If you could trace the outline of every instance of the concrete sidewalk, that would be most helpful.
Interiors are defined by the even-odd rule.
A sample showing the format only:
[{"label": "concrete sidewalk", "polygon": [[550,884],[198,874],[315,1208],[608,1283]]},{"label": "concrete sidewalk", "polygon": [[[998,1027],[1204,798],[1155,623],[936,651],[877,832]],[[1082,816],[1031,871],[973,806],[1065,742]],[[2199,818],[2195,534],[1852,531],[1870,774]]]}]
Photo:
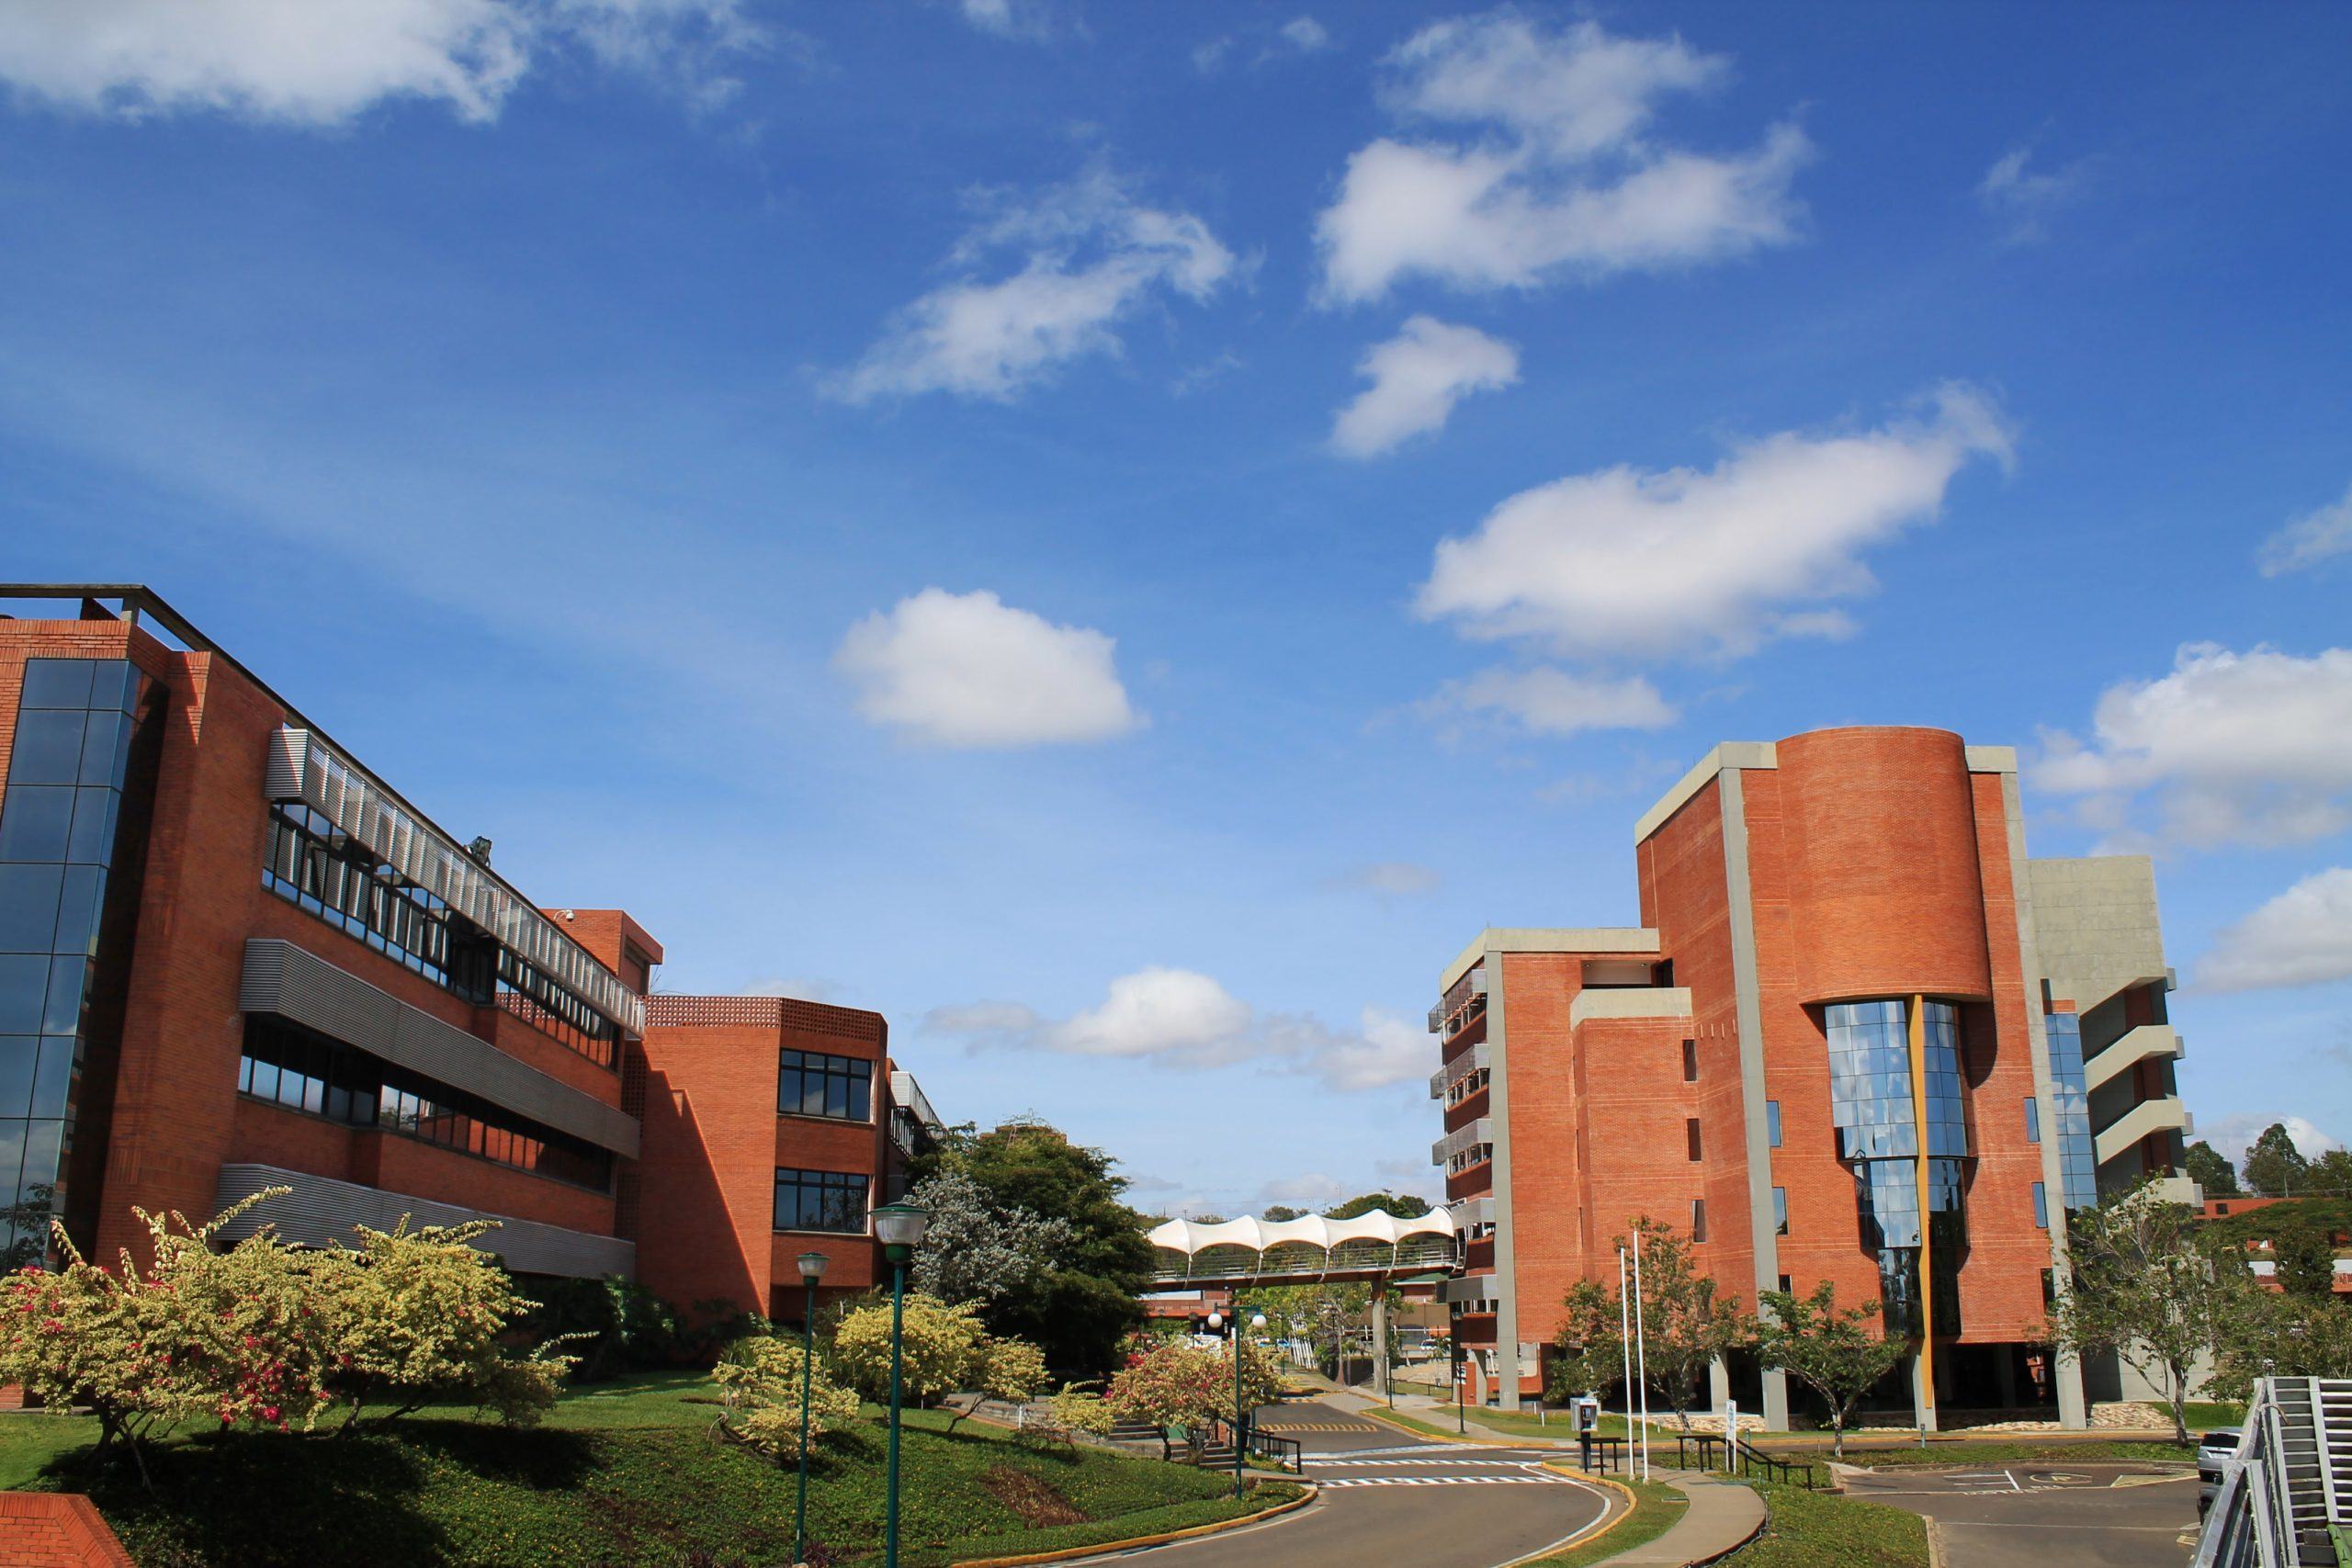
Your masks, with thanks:
[{"label": "concrete sidewalk", "polygon": [[1647,1565],[1651,1568],[1687,1568],[1717,1561],[1751,1540],[1764,1527],[1768,1513],[1760,1497],[1749,1487],[1690,1472],[1654,1472],[1655,1478],[1684,1494],[1690,1506],[1671,1528],[1650,1541],[1600,1561],[1607,1565]]}]

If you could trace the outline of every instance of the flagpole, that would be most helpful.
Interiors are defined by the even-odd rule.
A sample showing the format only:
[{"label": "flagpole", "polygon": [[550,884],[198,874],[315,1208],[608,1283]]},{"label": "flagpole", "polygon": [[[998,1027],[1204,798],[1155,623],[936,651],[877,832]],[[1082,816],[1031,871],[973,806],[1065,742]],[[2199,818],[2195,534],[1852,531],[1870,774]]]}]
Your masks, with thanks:
[{"label": "flagpole", "polygon": [[1642,1290],[1640,1244],[1637,1233],[1633,1257],[1633,1279],[1634,1300],[1634,1319],[1641,1417],[1640,1440],[1642,1478],[1645,1483],[1650,1480],[1649,1438],[1645,1351],[1645,1300]]}]

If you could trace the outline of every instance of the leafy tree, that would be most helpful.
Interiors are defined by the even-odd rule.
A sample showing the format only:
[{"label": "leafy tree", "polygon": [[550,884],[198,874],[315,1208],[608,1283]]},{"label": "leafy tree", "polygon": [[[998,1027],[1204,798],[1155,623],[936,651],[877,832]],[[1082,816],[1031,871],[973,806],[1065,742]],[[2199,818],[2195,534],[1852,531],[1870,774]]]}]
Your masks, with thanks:
[{"label": "leafy tree", "polygon": [[[968,1303],[951,1305],[922,1292],[910,1292],[904,1299],[900,1364],[901,1392],[917,1404],[926,1404],[940,1395],[971,1386],[986,1337],[975,1306]],[[853,1387],[876,1401],[888,1398],[891,1376],[893,1309],[888,1299],[857,1306],[843,1315],[832,1341],[833,1359]]]},{"label": "leafy tree", "polygon": [[1047,1383],[1047,1373],[1042,1352],[1033,1345],[1018,1339],[990,1339],[980,1348],[971,1382],[986,1396],[1016,1404],[1025,1404]]},{"label": "leafy tree", "polygon": [[115,1273],[85,1261],[59,1225],[54,1235],[66,1261],[59,1271],[28,1266],[0,1284],[6,1325],[0,1331],[0,1381],[19,1383],[49,1410],[87,1409],[100,1420],[100,1453],[128,1452],[145,1482],[150,1442],[182,1422],[211,1418],[221,1426],[311,1427],[329,1397],[325,1384],[332,1355],[311,1271],[313,1260],[285,1248],[266,1228],[230,1247],[214,1249],[220,1230],[258,1203],[289,1190],[271,1188],[233,1205],[202,1225],[133,1211],[149,1233],[149,1261],[142,1269],[125,1252]]},{"label": "leafy tree", "polygon": [[1846,1427],[1854,1404],[1902,1360],[1908,1348],[1906,1342],[1883,1336],[1879,1325],[1883,1303],[1873,1301],[1842,1310],[1837,1304],[1834,1283],[1825,1278],[1808,1296],[1776,1291],[1761,1293],[1767,1311],[1758,1328],[1756,1353],[1762,1365],[1781,1371],[1818,1393],[1829,1408],[1833,1432],[1833,1457],[1842,1460]]},{"label": "leafy tree", "polygon": [[1104,1399],[1116,1418],[1160,1427],[1184,1426],[1196,1445],[1203,1427],[1214,1417],[1238,1423],[1238,1416],[1280,1399],[1281,1380],[1274,1363],[1260,1346],[1244,1340],[1241,1347],[1241,1397],[1238,1412],[1235,1398],[1236,1371],[1231,1342],[1215,1352],[1180,1342],[1155,1348],[1112,1379]]},{"label": "leafy tree", "polygon": [[1324,1210],[1323,1217],[1335,1220],[1354,1218],[1375,1210],[1384,1210],[1400,1218],[1415,1218],[1426,1215],[1430,1212],[1430,1204],[1425,1200],[1414,1195],[1397,1195],[1383,1190],[1360,1195]]},{"label": "leafy tree", "polygon": [[2241,1190],[2235,1170],[2207,1141],[2199,1140],[2189,1145],[2184,1155],[2184,1168],[2188,1178],[2197,1183],[2208,1198],[2227,1198],[2241,1195]]},{"label": "leafy tree", "polygon": [[1685,1430],[1701,1381],[1716,1359],[1755,1340],[1758,1327],[1752,1316],[1741,1311],[1737,1295],[1721,1292],[1716,1281],[1697,1266],[1688,1235],[1668,1224],[1644,1216],[1634,1222],[1632,1235],[1616,1237],[1616,1245],[1640,1253],[1642,1289],[1637,1299],[1642,1316],[1641,1362],[1648,1377],[1662,1384]]},{"label": "leafy tree", "polygon": [[2311,1192],[2340,1198],[2352,1198],[2352,1150],[2339,1148],[2325,1151],[2311,1161],[2308,1173]]},{"label": "leafy tree", "polygon": [[2270,1377],[2352,1377],[2352,1306],[2334,1299],[2256,1291],[2250,1293],[2236,1314],[2223,1326],[2207,1393],[2237,1402],[2250,1399],[2254,1379]]},{"label": "leafy tree", "polygon": [[324,1306],[331,1327],[332,1369],[328,1380],[336,1397],[348,1404],[345,1429],[358,1423],[363,1404],[373,1401],[395,1406],[372,1423],[381,1426],[431,1403],[469,1402],[496,1411],[513,1425],[531,1425],[554,1404],[572,1360],[549,1343],[529,1357],[517,1356],[503,1343],[510,1326],[537,1304],[522,1298],[514,1280],[492,1255],[469,1244],[498,1226],[493,1220],[411,1229],[405,1217],[390,1233],[357,1226],[358,1248],[311,1255],[311,1270],[330,1287]]},{"label": "leafy tree", "polygon": [[2280,1198],[2310,1187],[2310,1166],[2304,1156],[2297,1149],[2283,1122],[2275,1122],[2263,1132],[2246,1152],[2242,1167],[2246,1184],[2257,1194]]},{"label": "leafy tree", "polygon": [[912,1190],[910,1199],[930,1213],[923,1243],[915,1253],[910,1278],[912,1288],[947,1303],[976,1303],[985,1315],[989,1307],[1032,1292],[1053,1272],[1054,1258],[1070,1243],[1071,1228],[1067,1221],[1045,1219],[1016,1205],[999,1204],[966,1170],[950,1168],[923,1179]]},{"label": "leafy tree", "polygon": [[1553,1341],[1560,1353],[1553,1360],[1547,1393],[1556,1404],[1604,1388],[1623,1379],[1627,1371],[1620,1299],[1596,1281],[1579,1280],[1569,1289],[1564,1301],[1562,1326]]},{"label": "leafy tree", "polygon": [[1365,1283],[1316,1282],[1291,1286],[1261,1287],[1238,1292],[1235,1311],[1245,1319],[1260,1312],[1267,1317],[1270,1331],[1282,1337],[1303,1339],[1317,1348],[1319,1363],[1328,1350],[1328,1371],[1337,1376],[1350,1327],[1365,1317],[1370,1308],[1371,1290]]},{"label": "leafy tree", "polygon": [[1051,1399],[1048,1422],[1049,1435],[1077,1434],[1081,1433],[1097,1437],[1107,1436],[1114,1425],[1115,1417],[1108,1403],[1102,1395],[1075,1383],[1063,1386]]},{"label": "leafy tree", "polygon": [[1261,1217],[1268,1222],[1280,1223],[1303,1217],[1306,1211],[1284,1205],[1272,1205],[1265,1209]]},{"label": "leafy tree", "polygon": [[2071,1276],[2051,1314],[2051,1338],[2077,1356],[2111,1350],[2166,1390],[2177,1441],[2188,1441],[2185,1410],[2191,1366],[2200,1355],[2214,1351],[2256,1295],[2243,1244],[2228,1232],[2202,1225],[2188,1205],[2161,1201],[2145,1183],[2069,1215]]},{"label": "leafy tree", "polygon": [[[2282,1216],[2273,1225],[2267,1237],[2278,1285],[2287,1294],[2329,1300],[2334,1294],[2335,1244],[2332,1228],[2305,1215]],[[2266,1214],[2278,1209],[2302,1210],[2301,1203],[2282,1203],[2262,1212]]]},{"label": "leafy tree", "polygon": [[1017,1210],[1069,1226],[1069,1238],[1044,1276],[989,1305],[984,1315],[991,1332],[1029,1339],[1043,1350],[1050,1365],[1067,1371],[1099,1374],[1114,1365],[1121,1338],[1143,1321],[1137,1297],[1150,1286],[1154,1259],[1138,1214],[1121,1199],[1127,1184],[1104,1152],[1076,1145],[1057,1130],[1036,1122],[1011,1122],[986,1134],[954,1134],[933,1163],[967,1174],[1002,1212]]},{"label": "leafy tree", "polygon": [[[711,1372],[721,1392],[720,1429],[724,1434],[762,1451],[797,1461],[801,1453],[804,1360],[809,1352],[802,1341],[753,1334],[735,1341],[722,1355]],[[856,1393],[833,1382],[821,1363],[808,1367],[807,1433],[811,1450],[824,1434],[854,1421],[860,1407]]]}]

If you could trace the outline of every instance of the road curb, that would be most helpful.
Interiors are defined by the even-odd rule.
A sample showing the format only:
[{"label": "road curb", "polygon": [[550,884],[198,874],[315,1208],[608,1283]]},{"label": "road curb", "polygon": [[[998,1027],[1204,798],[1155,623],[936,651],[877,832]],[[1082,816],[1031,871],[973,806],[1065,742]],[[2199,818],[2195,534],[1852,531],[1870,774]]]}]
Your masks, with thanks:
[{"label": "road curb", "polygon": [[1269,1520],[1307,1506],[1317,1498],[1318,1489],[1313,1483],[1301,1481],[1303,1495],[1295,1499],[1259,1512],[1196,1527],[1054,1551],[1017,1555],[956,1560],[954,1568],[1020,1568],[1023,1565],[1051,1563],[1150,1547],[1210,1535]]},{"label": "road curb", "polygon": [[1491,1447],[1500,1442],[1509,1446],[1539,1447],[1544,1445],[1535,1443],[1517,1444],[1493,1437],[1448,1434],[1424,1430],[1395,1419],[1381,1408],[1374,1407],[1354,1413],[1411,1436],[1428,1440]]},{"label": "road curb", "polygon": [[1541,1461],[1541,1467],[1588,1483],[1607,1487],[1621,1495],[1626,1502],[1626,1507],[1614,1517],[1604,1520],[1590,1531],[1556,1542],[1507,1564],[1502,1568],[1517,1568],[1565,1551],[1577,1550],[1601,1539],[1632,1517],[1640,1505],[1640,1498],[1626,1485],[1611,1478],[1585,1471],[1563,1461]]}]

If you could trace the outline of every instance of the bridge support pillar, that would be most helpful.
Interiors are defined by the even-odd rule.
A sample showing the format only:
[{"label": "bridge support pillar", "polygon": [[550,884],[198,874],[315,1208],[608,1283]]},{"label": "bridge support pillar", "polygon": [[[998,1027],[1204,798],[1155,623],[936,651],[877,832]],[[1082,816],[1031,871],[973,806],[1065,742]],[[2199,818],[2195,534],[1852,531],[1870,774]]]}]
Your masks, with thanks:
[{"label": "bridge support pillar", "polygon": [[1387,1380],[1389,1362],[1388,1344],[1389,1333],[1389,1312],[1386,1281],[1376,1281],[1372,1285],[1371,1314],[1373,1361],[1372,1375],[1374,1387],[1385,1393],[1389,1386]]}]

